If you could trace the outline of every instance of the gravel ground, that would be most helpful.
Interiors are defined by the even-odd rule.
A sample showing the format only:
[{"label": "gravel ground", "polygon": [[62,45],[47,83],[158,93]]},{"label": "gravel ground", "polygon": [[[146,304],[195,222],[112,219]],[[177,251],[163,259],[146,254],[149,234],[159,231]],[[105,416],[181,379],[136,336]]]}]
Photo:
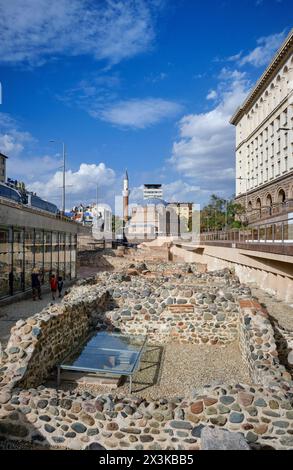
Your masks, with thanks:
[{"label": "gravel ground", "polygon": [[[159,346],[149,346],[143,356],[140,369],[133,377],[133,394],[147,399],[170,398],[177,396],[188,396],[192,395],[192,389],[201,387],[206,384],[219,383],[231,383],[240,382],[249,383],[250,379],[248,371],[242,359],[237,341],[226,346],[217,346],[181,344],[171,342],[164,349]],[[79,385],[63,382],[60,387],[64,390],[70,390],[77,389],[81,391],[88,391],[94,393],[106,393],[107,389],[98,385]],[[127,382],[115,389],[109,392],[113,395],[129,395],[129,386]]]},{"label": "gravel ground", "polygon": [[271,317],[278,322],[281,327],[288,330],[293,330],[293,306],[283,301],[277,300],[275,297],[256,287],[251,287],[252,295],[256,297],[260,303],[265,305]]}]

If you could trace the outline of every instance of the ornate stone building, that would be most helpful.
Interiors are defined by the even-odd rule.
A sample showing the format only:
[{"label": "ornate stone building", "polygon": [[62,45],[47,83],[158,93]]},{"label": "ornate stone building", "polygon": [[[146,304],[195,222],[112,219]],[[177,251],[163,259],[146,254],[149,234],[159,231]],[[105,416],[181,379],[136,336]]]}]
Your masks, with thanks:
[{"label": "ornate stone building", "polygon": [[274,219],[276,217],[283,220],[293,209],[293,28],[270,64],[264,72],[244,102],[236,111],[232,117],[230,123],[236,126],[236,200],[246,207],[246,211],[248,222],[252,223]]}]

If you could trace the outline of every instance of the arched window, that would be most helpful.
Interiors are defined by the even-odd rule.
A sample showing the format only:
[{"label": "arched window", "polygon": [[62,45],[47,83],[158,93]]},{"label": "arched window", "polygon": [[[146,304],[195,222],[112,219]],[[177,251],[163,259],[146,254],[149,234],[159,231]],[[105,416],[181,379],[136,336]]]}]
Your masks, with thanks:
[{"label": "arched window", "polygon": [[250,200],[248,203],[248,211],[252,211],[252,203]]},{"label": "arched window", "polygon": [[278,197],[277,202],[280,203],[280,204],[285,202],[286,198],[285,191],[282,189],[280,189],[278,193]]},{"label": "arched window", "polygon": [[269,193],[266,198],[266,206],[267,206],[271,207],[272,205],[272,197]]},{"label": "arched window", "polygon": [[257,198],[256,203],[256,207],[257,209],[261,209],[261,199],[259,198]]},{"label": "arched window", "polygon": [[272,213],[272,197],[269,193],[266,198],[266,206],[268,207],[269,211],[269,215],[273,214]]}]

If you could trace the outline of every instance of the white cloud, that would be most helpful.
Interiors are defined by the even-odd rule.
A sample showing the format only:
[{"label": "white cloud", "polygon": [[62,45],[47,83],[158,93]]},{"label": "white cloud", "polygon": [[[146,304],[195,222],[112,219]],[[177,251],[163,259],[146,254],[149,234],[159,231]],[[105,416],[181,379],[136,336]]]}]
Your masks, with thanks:
[{"label": "white cloud", "polygon": [[164,72],[162,72],[155,74],[156,73],[151,73],[146,77],[146,81],[148,82],[155,83],[165,80],[168,76],[169,75]]},{"label": "white cloud", "polygon": [[191,184],[181,179],[174,181],[169,183],[163,184],[163,190],[164,198],[169,202],[196,202],[198,198],[200,191],[200,187],[196,185]]},{"label": "white cloud", "polygon": [[26,152],[22,152],[19,156],[9,158],[7,162],[7,173],[8,177],[15,179],[22,180],[29,184],[36,179],[40,180],[45,181],[52,172],[57,170],[61,165],[61,160],[59,155],[52,156],[48,155],[40,156],[35,156],[27,155]]},{"label": "white cloud", "polygon": [[208,100],[214,100],[216,99],[218,95],[216,90],[211,90],[208,94],[206,98]]},{"label": "white cloud", "polygon": [[119,102],[108,105],[102,110],[95,112],[96,111],[91,112],[92,115],[103,120],[119,126],[141,129],[148,127],[161,121],[164,119],[176,116],[182,109],[182,106],[174,102],[157,98],[147,98],[143,99],[133,99]]},{"label": "white cloud", "polygon": [[[79,168],[77,171],[67,170],[65,175],[67,199],[67,204],[70,199],[70,205],[73,205],[82,201],[84,203],[95,200],[96,190],[98,184],[99,191],[103,191],[103,200],[107,201],[110,196],[113,198],[114,194],[109,193],[113,193],[116,182],[116,176],[114,170],[107,167],[104,163],[94,164],[81,163]],[[36,192],[41,196],[58,204],[60,202],[61,194],[61,190],[63,182],[63,175],[62,171],[57,171],[46,181],[36,181],[28,185],[29,189]]]},{"label": "white cloud", "polygon": [[[60,170],[61,164],[61,158],[59,154],[51,155],[38,155],[34,152],[31,144],[36,142],[28,132],[21,131],[17,122],[7,114],[0,113],[0,151],[8,156],[7,167],[7,171],[8,177],[24,181],[28,189],[33,191],[42,197],[53,202],[59,206],[61,201],[62,183],[63,174]],[[86,202],[95,199],[97,183],[103,191],[103,199],[105,202],[112,201],[115,194],[115,187],[119,192],[120,188],[114,171],[103,163],[95,164],[82,163],[77,171],[69,169],[66,172],[66,191],[68,195],[67,201],[72,205],[81,201]]]},{"label": "white cloud", "polygon": [[245,79],[246,77],[246,72],[241,72],[238,70],[232,70],[226,67],[225,67],[223,68],[222,68],[218,76],[219,80],[224,81],[230,80],[235,81],[240,81]]},{"label": "white cloud", "polygon": [[8,156],[17,156],[23,151],[25,144],[34,140],[30,133],[21,131],[19,130],[18,125],[15,120],[8,115],[4,113],[0,113],[0,152],[1,152]]},{"label": "white cloud", "polygon": [[85,0],[28,0],[15,0],[11,1],[0,0],[0,61],[6,63],[28,63],[32,65],[40,65],[50,58],[62,55],[72,56],[84,54],[93,56],[96,60],[105,59],[112,64],[147,50],[152,44],[155,36],[154,25],[156,14],[160,7],[161,2],[156,0],[135,0],[130,2],[126,0],[106,0],[102,2],[89,2]]},{"label": "white cloud", "polygon": [[257,41],[258,46],[246,55],[242,57],[239,61],[239,65],[243,66],[247,64],[250,64],[256,67],[260,67],[268,64],[279,47],[284,40],[286,36],[284,30],[283,32],[259,38]]},{"label": "white cloud", "polygon": [[234,165],[235,143],[235,130],[229,122],[231,116],[237,107],[244,99],[248,91],[249,84],[244,75],[236,71],[228,71],[227,68],[221,77],[225,82],[220,82],[218,88],[219,102],[214,108],[207,112],[187,115],[182,118],[179,123],[179,128],[180,138],[173,145],[172,157],[169,159],[169,163],[173,166],[177,173],[189,179],[192,178],[193,185],[199,185],[204,191],[211,187],[211,184],[218,184],[217,189],[226,188],[232,190],[232,186],[235,175]]}]

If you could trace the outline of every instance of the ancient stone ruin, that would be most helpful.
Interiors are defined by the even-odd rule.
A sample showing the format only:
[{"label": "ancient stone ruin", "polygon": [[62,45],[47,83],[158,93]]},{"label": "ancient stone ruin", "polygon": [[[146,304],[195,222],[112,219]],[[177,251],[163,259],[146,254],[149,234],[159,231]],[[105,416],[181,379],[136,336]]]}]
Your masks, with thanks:
[{"label": "ancient stone ruin", "polygon": [[[228,270],[206,272],[201,265],[182,263],[150,263],[132,264],[120,272],[105,272],[76,284],[60,304],[49,306],[39,313],[25,320],[19,320],[12,329],[10,340],[2,356],[0,372],[0,434],[11,440],[25,441],[32,444],[71,449],[88,449],[97,445],[106,449],[176,449],[195,450],[203,448],[201,440],[203,430],[203,442],[222,429],[232,432],[244,448],[290,449],[293,445],[292,377],[279,352],[275,331],[266,311],[251,295],[250,289],[244,285]],[[211,348],[224,347],[237,341],[249,378],[246,383],[211,383],[191,390],[183,396],[148,399],[139,394],[119,394],[119,386],[115,393],[58,388],[48,384],[48,379],[59,362],[88,335],[91,330],[105,330],[148,335],[148,345],[188,344],[206,345]],[[290,351],[292,347],[292,333],[279,330],[283,340],[282,345]],[[222,433],[224,442],[227,435]]]}]

